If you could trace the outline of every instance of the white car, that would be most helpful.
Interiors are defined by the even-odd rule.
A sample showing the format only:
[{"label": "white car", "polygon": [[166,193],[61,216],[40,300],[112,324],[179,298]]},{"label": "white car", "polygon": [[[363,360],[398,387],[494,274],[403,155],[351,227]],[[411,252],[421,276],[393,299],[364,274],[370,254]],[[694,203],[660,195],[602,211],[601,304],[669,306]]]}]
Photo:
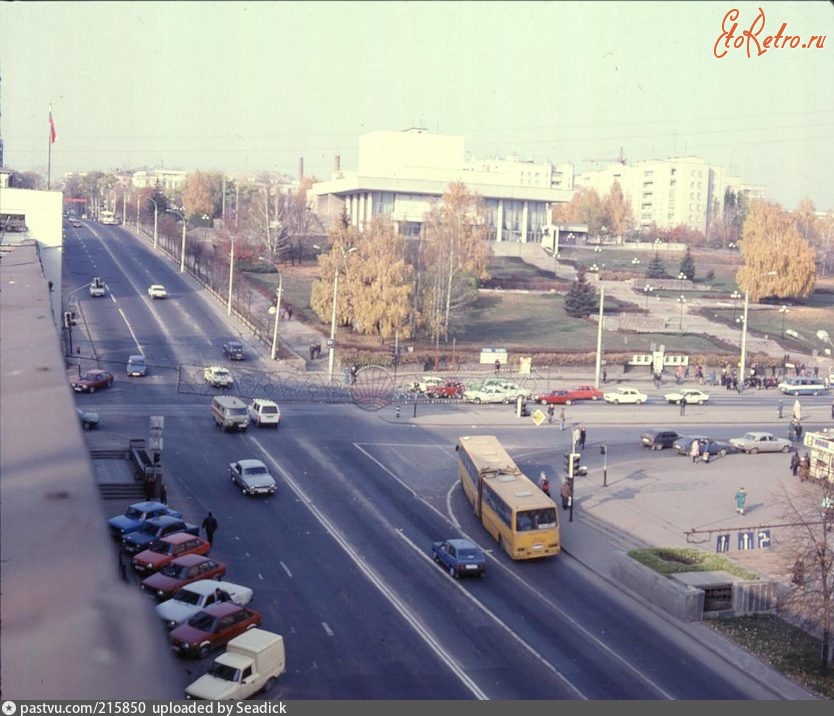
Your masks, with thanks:
[{"label": "white car", "polygon": [[504,388],[497,385],[484,385],[480,387],[471,387],[464,390],[463,395],[464,400],[478,404],[485,403],[509,403],[515,396],[511,396]]},{"label": "white car", "polygon": [[427,375],[420,378],[420,380],[416,382],[415,386],[418,391],[422,393],[426,393],[429,387],[439,386],[444,383],[444,379],[436,376]]},{"label": "white car", "polygon": [[213,387],[226,388],[231,387],[234,381],[232,376],[229,370],[222,366],[210,366],[204,369],[203,374],[204,379]]},{"label": "white car", "polygon": [[679,403],[682,401],[688,404],[695,404],[702,405],[709,400],[710,395],[698,389],[683,389],[682,391],[669,393],[664,396],[665,400],[670,403]]},{"label": "white car", "polygon": [[755,454],[762,452],[777,452],[788,453],[792,448],[792,443],[788,439],[775,437],[772,433],[764,432],[749,432],[740,438],[730,438],[729,443],[744,453]]},{"label": "white car", "polygon": [[165,287],[160,284],[152,284],[148,289],[148,296],[154,299],[164,299],[168,296]]},{"label": "white car", "polygon": [[620,404],[635,404],[640,405],[648,400],[648,396],[635,388],[622,386],[614,392],[604,393],[603,398],[607,403]]},{"label": "white car", "polygon": [[262,461],[254,459],[243,459],[229,465],[229,473],[233,484],[240,488],[244,495],[273,495],[277,489],[277,484],[265,465]]},{"label": "white car", "polygon": [[281,413],[278,404],[273,401],[262,398],[254,398],[248,407],[249,419],[258,426],[272,426],[277,428],[281,419]]},{"label": "white car", "polygon": [[250,588],[228,582],[209,579],[193,582],[179,589],[172,598],[157,605],[155,609],[157,614],[163,621],[168,629],[172,629],[204,608],[219,601],[217,591],[219,589],[231,598],[232,602],[244,606],[252,600],[253,592]]},{"label": "white car", "polygon": [[96,276],[92,280],[89,287],[89,292],[91,297],[102,297],[106,295],[106,287],[101,277]]}]

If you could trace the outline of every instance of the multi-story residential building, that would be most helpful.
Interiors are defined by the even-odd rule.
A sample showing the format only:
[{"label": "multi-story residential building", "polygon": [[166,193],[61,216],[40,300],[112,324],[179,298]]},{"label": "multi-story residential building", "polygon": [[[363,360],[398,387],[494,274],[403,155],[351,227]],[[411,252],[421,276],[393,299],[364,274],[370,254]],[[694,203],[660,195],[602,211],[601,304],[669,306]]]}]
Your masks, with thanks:
[{"label": "multi-story residential building", "polygon": [[576,185],[593,188],[601,195],[606,195],[615,181],[619,183],[625,198],[630,202],[636,229],[654,225],[660,228],[671,228],[681,225],[706,233],[711,222],[722,214],[725,189],[729,186],[725,167],[709,165],[704,159],[697,157],[679,157],[666,160],[651,160],[639,161],[631,165],[611,164],[599,170],[583,172],[577,176]]},{"label": "multi-story residential building", "polygon": [[541,242],[543,227],[549,223],[550,205],[569,201],[572,194],[573,166],[529,162],[516,159],[466,160],[463,137],[432,134],[422,129],[411,129],[404,131],[376,131],[359,138],[357,172],[342,171],[338,163],[330,180],[314,184],[310,190],[311,204],[327,226],[346,212],[352,224],[361,227],[377,216],[386,216],[396,224],[400,233],[409,236],[418,236],[425,216],[453,182],[463,182],[471,192],[481,196],[488,211],[491,238],[498,241]]}]

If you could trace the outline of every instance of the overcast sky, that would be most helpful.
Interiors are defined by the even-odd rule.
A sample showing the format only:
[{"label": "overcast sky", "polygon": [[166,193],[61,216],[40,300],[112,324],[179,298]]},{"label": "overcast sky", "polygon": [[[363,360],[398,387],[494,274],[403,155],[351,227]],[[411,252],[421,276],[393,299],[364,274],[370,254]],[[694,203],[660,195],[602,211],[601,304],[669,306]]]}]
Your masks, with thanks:
[{"label": "overcast sky", "polygon": [[[0,123],[8,168],[46,170],[50,103],[58,136],[52,152],[53,180],[68,171],[154,167],[232,171],[268,169],[295,175],[302,156],[306,174],[328,179],[337,153],[345,170],[356,168],[358,136],[366,132],[422,126],[434,132],[464,136],[467,151],[477,157],[504,155],[594,167],[585,160],[615,158],[622,148],[627,161],[685,155],[700,156],[749,182],[767,185],[769,197],[791,208],[806,195],[821,209],[834,209],[834,12],[829,2],[727,2],[229,2],[17,2],[0,4]],[[718,59],[714,52],[726,12],[739,8],[739,31],[751,27],[761,6],[766,14],[760,41],[786,23],[785,35],[827,35],[823,49],[781,48],[748,58],[743,46]]]}]

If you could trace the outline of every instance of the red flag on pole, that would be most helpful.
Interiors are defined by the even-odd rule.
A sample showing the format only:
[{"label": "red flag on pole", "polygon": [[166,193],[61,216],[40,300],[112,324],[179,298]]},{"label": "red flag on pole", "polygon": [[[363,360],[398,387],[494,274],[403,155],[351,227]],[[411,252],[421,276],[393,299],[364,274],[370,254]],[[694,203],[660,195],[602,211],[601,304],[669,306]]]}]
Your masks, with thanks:
[{"label": "red flag on pole", "polygon": [[49,114],[50,136],[51,144],[55,142],[57,136],[56,133],[54,122],[51,111],[50,109]]}]

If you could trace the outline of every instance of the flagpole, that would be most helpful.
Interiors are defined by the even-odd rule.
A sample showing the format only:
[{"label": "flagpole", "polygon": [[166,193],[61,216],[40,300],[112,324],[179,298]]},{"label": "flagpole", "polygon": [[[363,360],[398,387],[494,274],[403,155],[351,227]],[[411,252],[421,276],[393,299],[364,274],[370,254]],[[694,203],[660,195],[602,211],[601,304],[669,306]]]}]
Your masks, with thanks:
[{"label": "flagpole", "polygon": [[52,116],[51,111],[51,103],[49,109],[49,118],[48,141],[48,162],[47,185],[47,190],[51,190],[51,148],[54,140],[53,135],[54,133]]}]

